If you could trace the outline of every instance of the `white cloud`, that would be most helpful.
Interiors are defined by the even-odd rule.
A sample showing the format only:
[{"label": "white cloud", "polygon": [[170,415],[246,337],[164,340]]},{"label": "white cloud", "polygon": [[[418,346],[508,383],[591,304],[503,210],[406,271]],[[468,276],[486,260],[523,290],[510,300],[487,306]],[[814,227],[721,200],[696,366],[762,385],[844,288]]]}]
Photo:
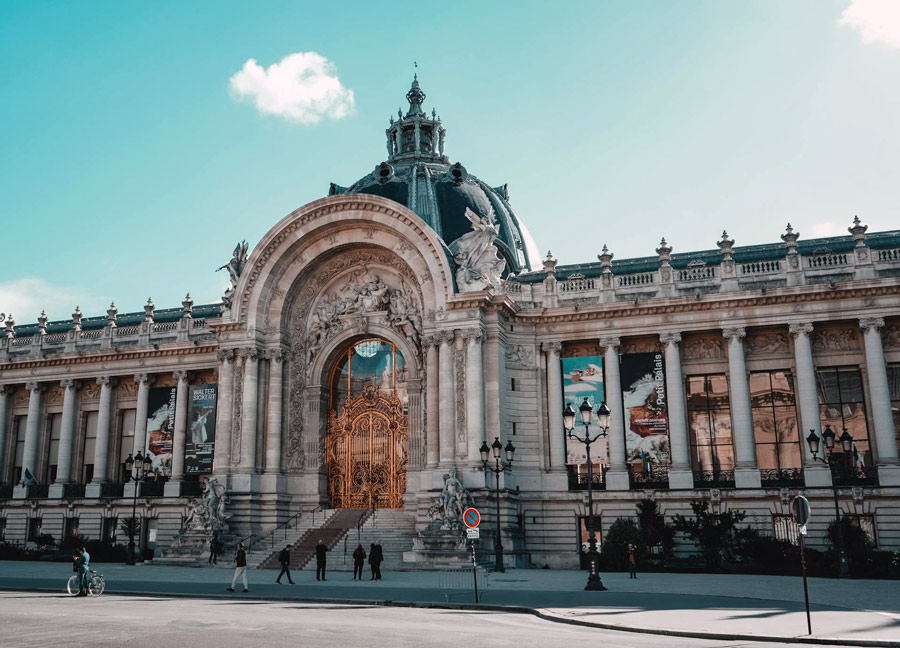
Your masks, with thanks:
[{"label": "white cloud", "polygon": [[850,27],[858,31],[864,44],[879,43],[892,48],[900,48],[900,2],[896,0],[852,0],[850,5],[842,14],[838,24]]},{"label": "white cloud", "polygon": [[24,278],[0,283],[0,313],[12,314],[18,325],[31,324],[35,323],[42,310],[45,310],[51,321],[70,319],[75,306],[79,305],[86,316],[99,314],[99,300],[90,297],[80,288],[56,286],[41,279],[31,278]]},{"label": "white cloud", "polygon": [[306,124],[316,124],[324,118],[340,119],[355,113],[354,91],[344,87],[337,76],[334,64],[316,52],[297,52],[264,69],[253,59],[247,60],[242,69],[230,78],[230,88],[236,99],[250,99],[262,114],[279,116],[285,119]]},{"label": "white cloud", "polygon": [[846,226],[844,226],[830,222],[825,222],[821,223],[812,224],[812,229],[811,238],[819,238],[837,236],[846,235],[847,231]]}]

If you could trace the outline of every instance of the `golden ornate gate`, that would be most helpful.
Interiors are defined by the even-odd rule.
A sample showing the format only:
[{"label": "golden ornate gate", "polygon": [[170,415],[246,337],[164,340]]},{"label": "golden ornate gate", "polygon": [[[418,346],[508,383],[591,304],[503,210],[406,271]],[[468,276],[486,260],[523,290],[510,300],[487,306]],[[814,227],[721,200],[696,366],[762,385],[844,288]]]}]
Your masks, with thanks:
[{"label": "golden ornate gate", "polygon": [[368,384],[360,394],[347,400],[340,418],[334,410],[329,414],[326,448],[326,466],[331,506],[335,508],[402,508],[406,486],[408,425],[408,415],[403,413],[400,400],[395,396],[381,394],[374,384]]}]

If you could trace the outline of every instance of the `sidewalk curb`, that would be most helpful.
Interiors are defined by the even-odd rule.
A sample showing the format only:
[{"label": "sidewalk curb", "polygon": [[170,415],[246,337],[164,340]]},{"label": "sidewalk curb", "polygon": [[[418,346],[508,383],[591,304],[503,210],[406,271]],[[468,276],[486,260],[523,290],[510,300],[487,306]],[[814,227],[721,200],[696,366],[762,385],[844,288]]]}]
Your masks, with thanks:
[{"label": "sidewalk curb", "polygon": [[[111,596],[138,596],[192,599],[233,600],[238,599],[284,603],[316,603],[433,609],[481,611],[527,614],[552,622],[614,631],[711,640],[791,643],[813,645],[832,645],[883,648],[900,648],[900,641],[807,636],[752,635],[680,630],[639,626],[629,626],[598,622],[568,617],[542,608],[508,605],[445,603],[424,603],[405,601],[320,597],[246,596],[239,594],[209,594],[205,595],[171,592],[157,592],[116,590],[104,592]],[[16,588],[0,586],[0,591],[24,591],[63,594],[65,590],[53,588]]]}]

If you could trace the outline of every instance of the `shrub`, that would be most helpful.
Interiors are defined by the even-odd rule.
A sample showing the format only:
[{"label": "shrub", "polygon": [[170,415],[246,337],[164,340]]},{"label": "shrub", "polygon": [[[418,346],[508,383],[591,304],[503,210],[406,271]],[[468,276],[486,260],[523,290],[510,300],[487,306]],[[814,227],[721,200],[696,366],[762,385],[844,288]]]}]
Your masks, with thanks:
[{"label": "shrub", "polygon": [[642,532],[635,520],[628,518],[617,518],[611,525],[608,530],[601,546],[601,565],[607,570],[627,570],[629,562],[627,547],[629,543],[640,546],[643,540]]},{"label": "shrub", "polygon": [[35,544],[36,544],[39,551],[48,551],[56,548],[56,542],[51,534],[39,534],[34,540]]},{"label": "shrub", "polygon": [[659,558],[662,563],[671,556],[675,546],[675,529],[666,523],[657,503],[648,497],[637,503],[636,512],[643,540],[638,544],[641,555],[651,557],[653,547],[659,547],[661,551]]},{"label": "shrub", "polygon": [[736,559],[739,538],[737,525],[747,517],[744,511],[726,511],[722,513],[709,513],[709,502],[695,500],[690,504],[695,518],[689,518],[679,515],[674,518],[674,529],[683,533],[697,545],[708,569],[720,569],[723,561],[732,562]]},{"label": "shrub", "polygon": [[[862,576],[866,574],[868,565],[872,560],[872,556],[875,552],[874,544],[860,527],[852,523],[848,517],[842,516],[840,520],[840,528],[843,538],[843,542],[850,572],[854,576]],[[832,550],[837,553],[839,548],[838,533],[838,522],[833,519],[827,528],[826,537]]]}]

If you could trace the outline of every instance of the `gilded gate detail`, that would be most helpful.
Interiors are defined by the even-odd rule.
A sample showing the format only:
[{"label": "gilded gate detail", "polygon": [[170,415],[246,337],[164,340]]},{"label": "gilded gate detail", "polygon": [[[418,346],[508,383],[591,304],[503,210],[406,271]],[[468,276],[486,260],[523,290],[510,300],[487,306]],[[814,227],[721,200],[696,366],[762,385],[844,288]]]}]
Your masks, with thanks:
[{"label": "gilded gate detail", "polygon": [[331,506],[335,508],[402,508],[406,487],[408,427],[408,415],[403,413],[400,400],[395,396],[382,394],[373,383],[365,386],[362,392],[346,401],[340,416],[334,410],[329,414],[326,450],[326,466]]}]

